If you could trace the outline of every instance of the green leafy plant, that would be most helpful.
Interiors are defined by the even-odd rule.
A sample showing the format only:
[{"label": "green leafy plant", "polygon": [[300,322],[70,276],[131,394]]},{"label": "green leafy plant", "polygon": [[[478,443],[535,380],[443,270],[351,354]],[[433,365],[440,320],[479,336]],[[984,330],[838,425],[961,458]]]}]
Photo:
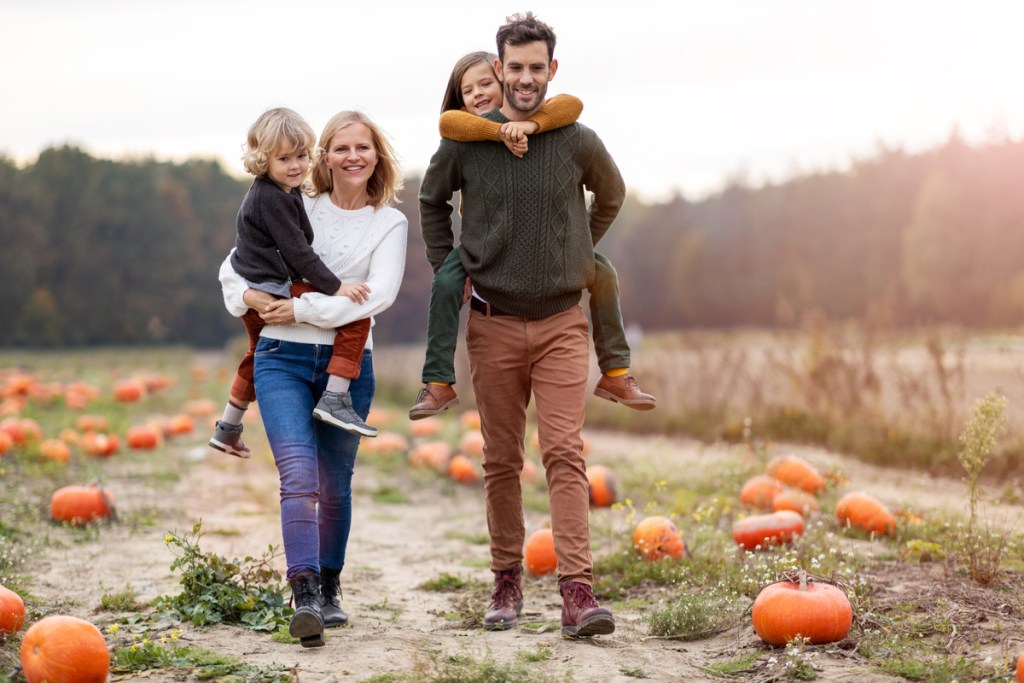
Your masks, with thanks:
[{"label": "green leafy plant", "polygon": [[285,624],[293,611],[285,603],[285,591],[281,576],[271,565],[278,553],[272,545],[260,558],[249,557],[229,560],[217,554],[204,552],[200,549],[201,521],[192,528],[191,533],[168,533],[165,538],[166,543],[178,556],[171,564],[171,571],[180,570],[182,592],[174,596],[160,596],[153,603],[157,610],[169,613],[172,617],[201,626],[217,623],[233,623],[257,631],[272,631]]}]

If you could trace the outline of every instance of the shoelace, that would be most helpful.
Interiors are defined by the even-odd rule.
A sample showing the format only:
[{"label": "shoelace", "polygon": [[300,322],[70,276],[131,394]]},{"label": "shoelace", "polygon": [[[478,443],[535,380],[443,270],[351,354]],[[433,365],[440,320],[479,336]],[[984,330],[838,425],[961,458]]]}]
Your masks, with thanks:
[{"label": "shoelace", "polygon": [[498,607],[506,605],[515,606],[522,598],[522,594],[520,586],[516,582],[514,573],[510,571],[508,572],[501,572],[498,576],[498,581],[492,593],[492,604]]},{"label": "shoelace", "polygon": [[575,582],[571,582],[566,586],[565,590],[574,604],[581,609],[587,609],[598,606],[597,602],[590,588],[584,584]]}]

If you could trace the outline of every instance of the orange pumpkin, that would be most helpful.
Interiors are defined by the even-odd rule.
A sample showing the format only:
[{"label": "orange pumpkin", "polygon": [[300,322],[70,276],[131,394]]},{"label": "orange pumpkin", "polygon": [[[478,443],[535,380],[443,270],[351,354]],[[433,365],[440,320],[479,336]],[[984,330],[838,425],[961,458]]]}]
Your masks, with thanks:
[{"label": "orange pumpkin", "polygon": [[0,430],[0,456],[4,455],[14,446],[14,442],[11,436],[6,432]]},{"label": "orange pumpkin", "polygon": [[481,422],[479,412],[475,410],[467,410],[460,415],[460,424],[464,430],[479,430],[481,427]]},{"label": "orange pumpkin", "polygon": [[194,399],[186,402],[183,407],[184,412],[197,418],[201,418],[210,417],[216,414],[217,406],[211,399]]},{"label": "orange pumpkin", "polygon": [[20,653],[23,672],[28,683],[103,683],[108,677],[110,658],[104,637],[94,625],[84,620],[72,616],[55,615],[44,618],[32,625],[25,633],[22,641]]},{"label": "orange pumpkin", "polygon": [[410,428],[410,435],[415,438],[429,438],[437,436],[442,430],[443,424],[440,418],[434,417],[430,417],[413,422]]},{"label": "orange pumpkin", "polygon": [[1015,674],[1016,683],[1024,683],[1024,654],[1022,654],[1018,657],[1017,664]]},{"label": "orange pumpkin", "polygon": [[734,540],[739,546],[747,550],[753,550],[791,542],[797,537],[803,534],[805,526],[803,518],[799,513],[789,510],[784,510],[767,514],[750,516],[734,523],[732,532]]},{"label": "orange pumpkin", "polygon": [[129,428],[125,436],[128,447],[132,449],[143,450],[147,450],[156,448],[163,442],[163,434],[158,428],[148,425],[137,425]]},{"label": "orange pumpkin", "polygon": [[41,439],[42,435],[41,429],[36,421],[30,418],[22,418],[15,416],[11,416],[0,422],[0,431],[6,432],[11,438],[14,444],[18,445]]},{"label": "orange pumpkin", "polygon": [[87,454],[98,457],[108,457],[117,453],[120,447],[120,443],[116,434],[105,434],[92,432],[88,432],[82,436],[82,448]]},{"label": "orange pumpkin", "polygon": [[52,494],[50,507],[52,519],[59,522],[66,522],[79,526],[85,525],[95,520],[114,516],[113,497],[109,490],[94,486],[65,486]]},{"label": "orange pumpkin", "polygon": [[611,469],[602,465],[588,465],[587,470],[587,477],[589,484],[589,499],[592,507],[608,507],[617,501],[617,494],[615,478]]},{"label": "orange pumpkin", "polygon": [[12,590],[0,585],[0,640],[19,631],[24,623],[26,611],[22,598]]},{"label": "orange pumpkin", "polygon": [[835,586],[824,583],[812,583],[802,580],[798,583],[785,581],[771,584],[763,588],[753,603],[752,614],[753,626],[757,634],[766,642],[773,645],[784,645],[798,637],[809,639],[812,644],[836,642],[846,637],[852,625],[852,608],[846,593]]},{"label": "orange pumpkin", "polygon": [[808,492],[816,495],[825,489],[825,481],[815,467],[805,460],[795,455],[786,455],[773,457],[767,465],[767,473],[785,484]]},{"label": "orange pumpkin", "polygon": [[480,479],[480,475],[474,462],[464,454],[457,454],[451,458],[448,464],[448,473],[451,478],[461,484],[469,485],[477,483]]},{"label": "orange pumpkin", "polygon": [[79,416],[76,420],[75,425],[78,430],[84,432],[94,431],[99,432],[106,432],[109,428],[109,424],[106,417],[97,415],[85,414]]},{"label": "orange pumpkin", "polygon": [[146,387],[145,383],[137,379],[128,379],[115,382],[114,387],[114,397],[116,401],[126,403],[137,402],[145,396],[146,392]]},{"label": "orange pumpkin", "polygon": [[170,435],[179,435],[192,433],[195,427],[193,418],[187,414],[179,414],[171,417],[168,421],[168,431]]},{"label": "orange pumpkin", "polygon": [[484,454],[484,441],[481,430],[472,430],[464,433],[459,441],[458,448],[461,453],[480,459],[482,459]]},{"label": "orange pumpkin", "polygon": [[805,516],[818,512],[820,508],[817,499],[812,495],[802,490],[794,489],[786,489],[775,495],[772,500],[772,511],[777,512],[783,510],[791,510]]},{"label": "orange pumpkin", "polygon": [[3,390],[2,395],[7,397],[18,395],[26,396],[32,392],[38,381],[35,377],[26,373],[16,372],[8,376]]},{"label": "orange pumpkin", "polygon": [[750,507],[769,509],[776,494],[782,492],[784,487],[780,481],[768,475],[761,474],[754,476],[747,480],[742,487],[739,495],[741,503]]},{"label": "orange pumpkin", "polygon": [[440,472],[447,472],[448,468],[448,463],[451,456],[451,450],[448,444],[442,441],[432,441],[417,445],[409,452],[408,459],[413,466],[429,466]]},{"label": "orange pumpkin", "polygon": [[836,518],[840,526],[852,526],[873,534],[884,535],[895,531],[895,518],[886,506],[876,498],[864,492],[852,492],[845,495],[836,503]]},{"label": "orange pumpkin", "polygon": [[524,564],[526,571],[535,576],[547,575],[555,572],[557,564],[552,531],[548,528],[543,528],[535,531],[529,536],[524,549]]},{"label": "orange pumpkin", "polygon": [[40,444],[39,455],[41,459],[64,463],[68,462],[70,458],[70,450],[68,444],[59,439],[47,439]]},{"label": "orange pumpkin", "polygon": [[686,555],[685,546],[680,534],[673,522],[667,518],[660,516],[653,516],[643,519],[637,526],[634,533],[634,547],[645,559],[653,561],[666,557],[681,558]]}]

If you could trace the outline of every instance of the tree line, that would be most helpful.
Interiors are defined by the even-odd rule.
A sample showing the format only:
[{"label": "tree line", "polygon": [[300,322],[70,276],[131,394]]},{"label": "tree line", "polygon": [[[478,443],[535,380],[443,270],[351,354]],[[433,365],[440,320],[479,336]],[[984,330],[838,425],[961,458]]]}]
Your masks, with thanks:
[{"label": "tree line", "polygon": [[[678,196],[661,203],[642,203],[631,196],[598,250],[610,256],[619,274],[624,318],[646,330],[713,327],[790,325],[809,310],[832,319],[876,318],[895,326],[942,322],[981,327],[1016,325],[1024,313],[1024,193],[1017,187],[1024,174],[1024,143],[1007,139],[971,146],[954,134],[942,145],[920,153],[884,148],[842,170],[821,171],[758,187],[734,181],[716,195],[693,201]],[[47,148],[27,167],[0,159],[0,346],[47,347],[163,343],[216,346],[241,333],[241,326],[224,311],[217,280],[217,268],[234,243],[234,216],[250,181],[231,176],[214,160],[173,163],[151,159],[116,161],[94,157],[75,147]],[[420,179],[408,178],[398,207],[410,218],[409,251],[404,285],[395,306],[378,320],[374,332],[380,344],[423,340],[431,274],[420,235],[416,196]]]}]

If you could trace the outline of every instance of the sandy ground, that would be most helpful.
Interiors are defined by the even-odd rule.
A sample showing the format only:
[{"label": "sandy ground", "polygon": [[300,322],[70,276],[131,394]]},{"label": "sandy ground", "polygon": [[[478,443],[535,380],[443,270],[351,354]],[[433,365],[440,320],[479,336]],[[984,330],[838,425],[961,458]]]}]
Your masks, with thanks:
[{"label": "sandy ground", "polygon": [[[233,655],[249,663],[288,667],[301,682],[357,681],[386,672],[429,668],[429,653],[462,654],[517,662],[517,653],[549,649],[553,655],[541,666],[561,680],[623,682],[638,680],[624,672],[642,670],[650,681],[712,680],[702,666],[763,648],[747,620],[730,631],[699,642],[648,638],[643,613],[618,609],[616,633],[590,641],[566,641],[557,633],[560,605],[554,577],[526,580],[524,620],[544,627],[492,633],[447,622],[442,615],[453,610],[457,594],[423,591],[416,586],[443,573],[489,581],[487,547],[463,539],[485,533],[481,488],[449,486],[441,496],[439,482],[404,491],[411,503],[387,504],[374,502],[371,493],[390,483],[373,467],[357,469],[354,525],[347,566],[343,574],[344,606],[351,618],[350,627],[330,630],[326,647],[312,650],[273,642],[267,634],[226,626],[207,629],[185,628],[185,640],[210,650]],[[244,462],[204,448],[198,438],[179,452],[185,465],[180,479],[160,489],[126,471],[114,475],[122,517],[143,511],[155,521],[152,525],[120,524],[99,530],[100,539],[42,550],[34,592],[42,602],[96,621],[111,618],[95,612],[100,596],[131,584],[142,602],[178,592],[177,577],[168,570],[172,557],[163,540],[166,530],[187,531],[198,519],[203,521],[202,549],[233,557],[261,554],[269,545],[280,545],[276,492],[276,470],[266,452]],[[849,479],[847,487],[866,487],[894,506],[965,508],[963,483],[874,467],[815,449],[794,447],[794,451],[823,468],[841,466]],[[735,456],[733,449],[707,446],[683,439],[656,438],[645,440],[610,433],[588,432],[593,460],[626,467],[630,459],[649,458],[667,468],[702,467]],[[840,652],[821,661],[821,680],[887,681],[896,679],[867,672],[858,662]],[[181,670],[115,676],[113,680],[183,681]],[[1010,521],[1022,518],[1020,507],[1003,507],[1000,512]],[[930,570],[924,567],[906,581],[926,584]],[[543,515],[527,511],[528,529],[542,525]]]}]

